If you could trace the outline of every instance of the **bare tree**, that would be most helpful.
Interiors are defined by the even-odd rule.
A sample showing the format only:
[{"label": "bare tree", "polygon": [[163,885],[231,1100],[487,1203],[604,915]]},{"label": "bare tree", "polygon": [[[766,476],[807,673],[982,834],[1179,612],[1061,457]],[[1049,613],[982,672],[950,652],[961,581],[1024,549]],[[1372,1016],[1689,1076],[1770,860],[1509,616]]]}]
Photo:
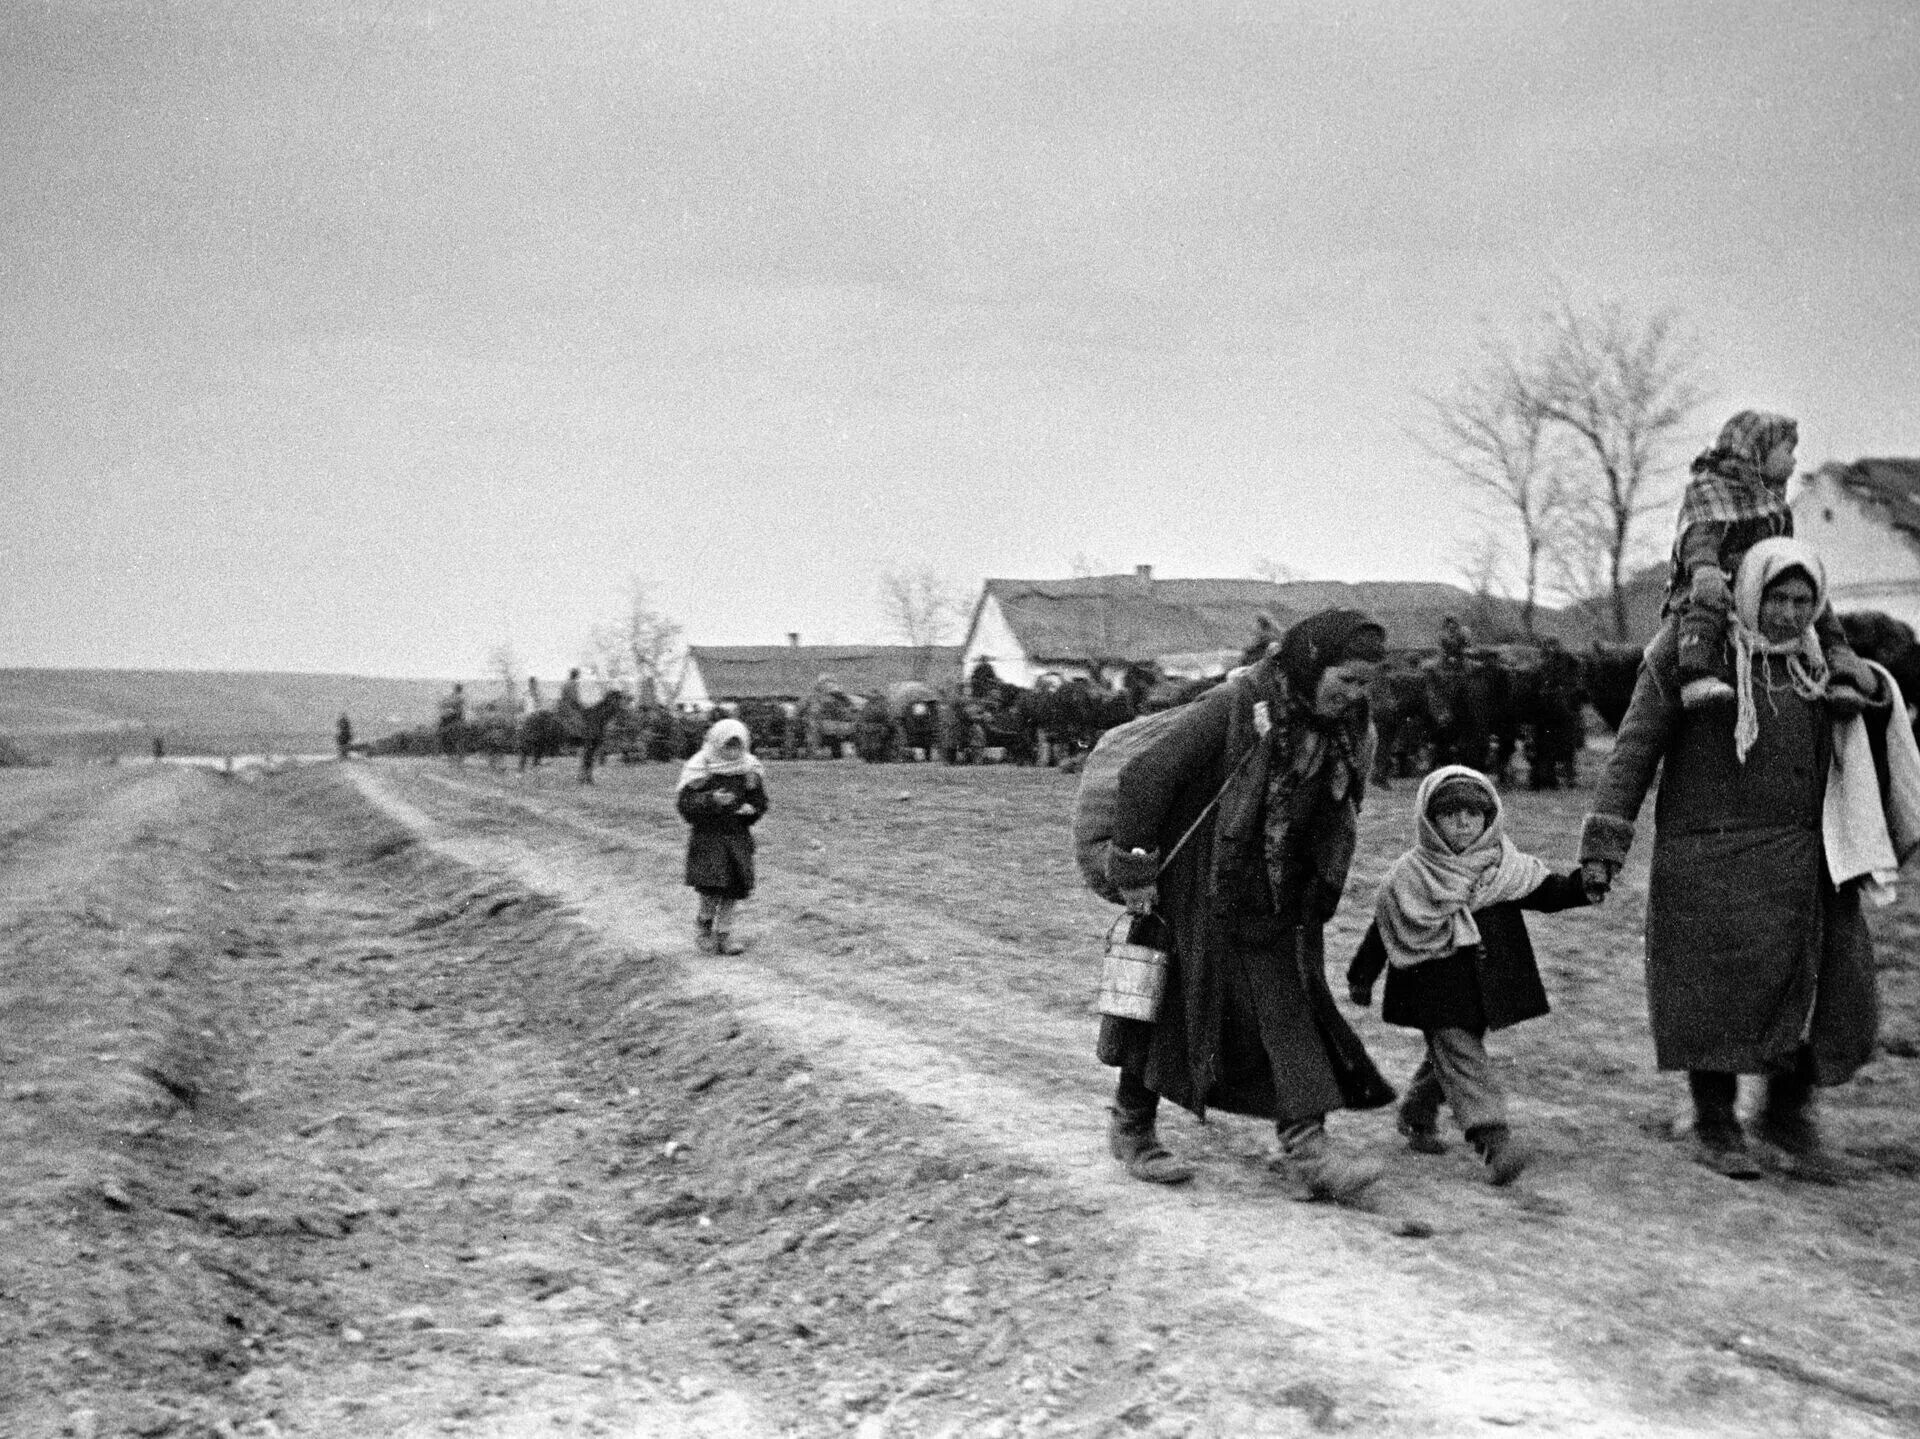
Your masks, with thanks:
[{"label": "bare tree", "polygon": [[511,642],[504,642],[491,649],[488,658],[488,671],[499,681],[501,688],[501,698],[509,714],[517,712],[521,665]]},{"label": "bare tree", "polygon": [[[1520,554],[1522,630],[1531,638],[1542,586],[1558,569],[1551,551],[1556,543],[1577,533],[1563,522],[1570,498],[1552,425],[1544,408],[1536,402],[1515,355],[1488,341],[1479,366],[1463,375],[1450,393],[1421,395],[1429,414],[1429,428],[1414,439],[1489,510],[1488,522],[1516,530]],[[1494,574],[1485,567],[1502,562],[1502,547],[1495,536],[1482,529],[1471,543],[1463,569],[1478,595],[1490,595]]]},{"label": "bare tree", "polygon": [[1108,567],[1102,558],[1083,550],[1076,551],[1069,561],[1069,574],[1075,578],[1087,578],[1107,572]]},{"label": "bare tree", "polygon": [[1604,542],[1606,584],[1615,639],[1629,638],[1624,580],[1636,552],[1636,523],[1648,512],[1672,502],[1659,487],[1673,443],[1705,395],[1697,380],[1697,345],[1679,331],[1674,313],[1664,310],[1640,320],[1613,303],[1586,315],[1564,297],[1545,317],[1545,335],[1537,352],[1514,367],[1523,401],[1549,424],[1568,434],[1584,464],[1569,477],[1590,495],[1598,519],[1586,526],[1590,542]]},{"label": "bare tree", "polygon": [[961,604],[954,586],[927,564],[913,569],[884,572],[880,580],[880,601],[890,629],[901,641],[922,651],[917,676],[924,680],[931,666],[933,648],[951,642],[960,623]]},{"label": "bare tree", "polygon": [[647,704],[663,702],[677,669],[682,647],[683,626],[653,605],[649,587],[638,575],[628,578],[625,609],[617,619],[591,628],[584,664],[597,679],[610,684],[632,683],[636,702]]}]

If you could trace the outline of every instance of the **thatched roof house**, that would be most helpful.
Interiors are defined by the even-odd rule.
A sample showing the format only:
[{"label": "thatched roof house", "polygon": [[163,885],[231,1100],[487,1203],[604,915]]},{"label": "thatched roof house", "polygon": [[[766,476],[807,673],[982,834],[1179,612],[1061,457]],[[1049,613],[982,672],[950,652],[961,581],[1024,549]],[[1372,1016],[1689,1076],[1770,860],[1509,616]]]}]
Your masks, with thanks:
[{"label": "thatched roof house", "polygon": [[[1280,632],[1307,615],[1329,607],[1361,608],[1377,616],[1387,628],[1390,647],[1411,650],[1432,646],[1442,619],[1451,613],[1473,625],[1477,612],[1491,605],[1499,623],[1518,629],[1518,606],[1509,601],[1480,599],[1455,586],[1434,582],[1276,582],[1254,579],[1158,579],[1146,565],[1129,574],[1054,580],[988,579],[974,609],[962,649],[962,669],[968,673],[984,658],[1002,679],[1026,686],[1049,670],[1068,676],[1109,672],[1129,662],[1153,662],[1177,674],[1221,673],[1237,661],[1262,620]],[[1538,610],[1535,625],[1543,633],[1563,633],[1557,612]]]},{"label": "thatched roof house", "polygon": [[826,676],[832,687],[856,696],[880,692],[903,680],[925,680],[936,684],[959,680],[959,648],[952,646],[868,646],[800,645],[795,637],[785,646],[690,646],[673,702],[680,707],[704,709],[723,702],[747,700],[798,700]]}]

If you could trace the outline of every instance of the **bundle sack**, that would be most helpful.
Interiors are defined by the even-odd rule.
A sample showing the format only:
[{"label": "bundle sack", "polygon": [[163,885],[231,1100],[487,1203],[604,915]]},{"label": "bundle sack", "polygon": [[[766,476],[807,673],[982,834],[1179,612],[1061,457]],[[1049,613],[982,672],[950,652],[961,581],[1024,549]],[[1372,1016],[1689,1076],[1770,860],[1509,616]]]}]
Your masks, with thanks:
[{"label": "bundle sack", "polygon": [[1107,861],[1111,847],[1119,785],[1124,772],[1172,728],[1184,712],[1178,707],[1146,715],[1108,730],[1098,740],[1084,762],[1073,808],[1071,833],[1076,862],[1088,887],[1102,898],[1117,905],[1125,902],[1108,876]]}]

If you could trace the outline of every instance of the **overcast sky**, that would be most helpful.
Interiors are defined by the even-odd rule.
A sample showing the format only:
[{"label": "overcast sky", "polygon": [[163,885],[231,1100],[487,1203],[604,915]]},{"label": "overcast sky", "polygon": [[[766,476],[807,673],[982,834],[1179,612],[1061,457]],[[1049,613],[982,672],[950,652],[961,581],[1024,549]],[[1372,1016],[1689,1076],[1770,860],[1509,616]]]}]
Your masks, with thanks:
[{"label": "overcast sky", "polygon": [[529,0],[241,0],[228,4],[3,0],[0,49],[0,663],[476,674],[502,641],[540,672],[560,669],[637,574],[695,642],[884,641],[879,574],[927,564],[959,584],[1152,563],[1162,575],[1249,575],[1263,558],[1322,578],[1455,578],[1463,511],[1410,438],[1420,391],[1446,388],[1484,333],[1515,334],[1563,288],[1580,305],[1674,306],[1701,339],[1713,391],[1688,450],[1746,405],[1798,415],[1804,461],[1920,452],[1920,6],[1885,3],[1219,4]]}]

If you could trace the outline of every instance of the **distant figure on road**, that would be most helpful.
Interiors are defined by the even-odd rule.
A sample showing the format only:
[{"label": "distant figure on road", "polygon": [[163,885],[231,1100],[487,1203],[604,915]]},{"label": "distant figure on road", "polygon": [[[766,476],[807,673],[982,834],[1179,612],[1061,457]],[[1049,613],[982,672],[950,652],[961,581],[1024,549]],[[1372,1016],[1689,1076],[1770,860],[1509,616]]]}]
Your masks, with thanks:
[{"label": "distant figure on road", "polygon": [[1471,634],[1456,616],[1449,614],[1442,619],[1437,638],[1440,665],[1444,668],[1457,670],[1466,668],[1468,651],[1471,645]]},{"label": "distant figure on road", "polygon": [[343,712],[338,719],[336,729],[336,742],[338,758],[343,761],[349,758],[354,737],[352,724],[348,715]]},{"label": "distant figure on road", "polygon": [[540,684],[537,677],[529,676],[527,681],[526,696],[520,712],[522,717],[540,712],[543,706]]},{"label": "distant figure on road", "polygon": [[450,692],[440,702],[437,730],[441,753],[457,765],[464,762],[466,723],[466,702],[463,684],[455,681]]},{"label": "distant figure on road", "polygon": [[160,736],[155,736],[152,741],[152,756],[155,761],[159,761],[165,758],[165,747],[164,738]]},{"label": "distant figure on road", "polygon": [[685,763],[677,786],[677,808],[691,826],[684,880],[700,894],[695,941],[701,953],[739,954],[743,947],[730,937],[736,904],[750,895],[755,881],[753,825],[768,809],[762,762],[750,753],[750,731],[738,719],[721,719],[708,729],[701,750]]}]

